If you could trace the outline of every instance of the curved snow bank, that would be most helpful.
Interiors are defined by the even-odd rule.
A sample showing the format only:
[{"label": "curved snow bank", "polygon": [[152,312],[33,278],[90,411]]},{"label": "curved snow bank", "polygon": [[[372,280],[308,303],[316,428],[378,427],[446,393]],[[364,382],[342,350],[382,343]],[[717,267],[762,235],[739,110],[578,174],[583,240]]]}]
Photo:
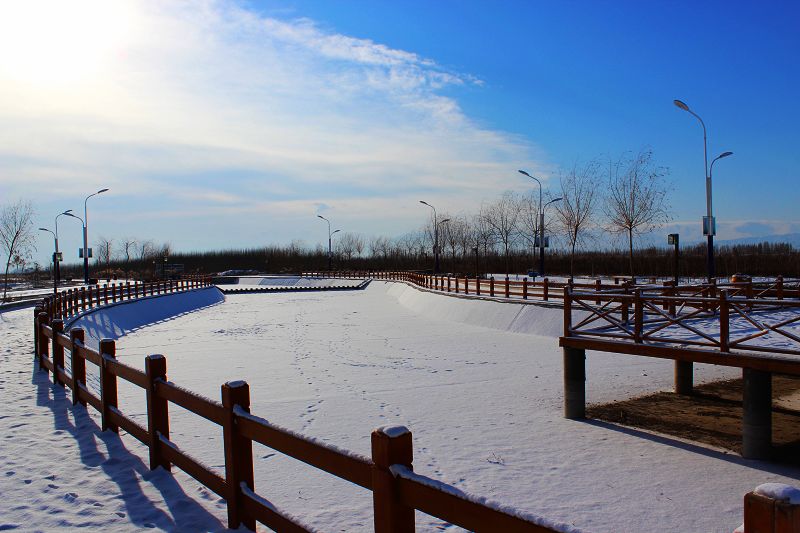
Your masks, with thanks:
[{"label": "curved snow bank", "polygon": [[244,276],[238,278],[234,284],[239,285],[273,287],[318,287],[341,286],[357,286],[362,283],[364,279],[321,278],[294,276]]},{"label": "curved snow bank", "polygon": [[114,305],[101,307],[80,315],[67,325],[67,329],[72,328],[83,328],[85,332],[85,344],[97,348],[100,339],[116,339],[145,326],[173,318],[206,307],[223,302],[225,298],[222,292],[214,286],[190,291],[156,296],[121,302]]},{"label": "curved snow bank", "polygon": [[397,299],[400,304],[420,315],[511,332],[553,337],[559,337],[563,331],[563,311],[559,308],[515,302],[505,302],[465,297],[457,297],[431,293],[403,283],[388,283],[387,294]]}]

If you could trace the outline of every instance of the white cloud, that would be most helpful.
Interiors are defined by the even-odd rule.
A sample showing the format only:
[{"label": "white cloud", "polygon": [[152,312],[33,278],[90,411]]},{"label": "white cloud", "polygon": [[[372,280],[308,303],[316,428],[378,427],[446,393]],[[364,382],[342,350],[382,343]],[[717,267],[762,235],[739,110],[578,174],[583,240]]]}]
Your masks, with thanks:
[{"label": "white cloud", "polygon": [[[97,35],[91,66],[80,64],[80,58],[65,58],[79,75],[52,79],[17,70],[25,43],[0,53],[0,181],[0,192],[46,199],[103,186],[131,199],[124,205],[134,213],[147,209],[146,198],[157,192],[175,203],[171,212],[193,216],[195,203],[275,217],[305,209],[312,215],[319,204],[360,210],[365,218],[382,215],[372,205],[408,220],[402,202],[415,202],[420,194],[452,211],[471,209],[509,187],[524,188],[514,170],[523,168],[546,173],[547,168],[535,160],[535,148],[525,141],[470,121],[454,98],[443,94],[441,89],[481,83],[471,75],[451,71],[411,51],[393,49],[382,44],[325,30],[309,19],[283,20],[266,18],[230,1],[160,2],[153,0],[106,3],[71,2],[70,26],[56,33]],[[0,27],[34,24],[18,34],[37,34],[35,18],[10,10],[5,2],[0,7]],[[60,46],[43,35],[33,59],[46,57],[46,46]],[[34,3],[33,12],[46,13],[49,2]],[[204,176],[200,184],[190,176]]]}]

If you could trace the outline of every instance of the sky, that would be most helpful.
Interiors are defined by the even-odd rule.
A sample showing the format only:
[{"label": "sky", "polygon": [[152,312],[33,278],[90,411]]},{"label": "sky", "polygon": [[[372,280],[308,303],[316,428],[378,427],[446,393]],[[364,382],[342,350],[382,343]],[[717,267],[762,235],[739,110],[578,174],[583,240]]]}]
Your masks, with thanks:
[{"label": "sky", "polygon": [[[68,208],[83,216],[83,198],[103,187],[111,190],[88,201],[90,242],[100,237],[150,239],[184,250],[250,247],[301,240],[311,247],[325,242],[328,227],[316,215],[326,216],[342,231],[393,236],[418,229],[430,214],[421,199],[450,214],[471,213],[506,190],[528,192],[534,183],[516,172],[521,168],[542,179],[546,190],[557,189],[559,173],[577,163],[618,157],[625,152],[651,148],[657,163],[670,169],[672,222],[652,238],[679,231],[683,242],[699,241],[705,205],[702,128],[695,118],[671,104],[675,97],[684,101],[707,123],[710,157],[727,150],[735,153],[714,166],[714,205],[719,240],[800,231],[794,184],[800,157],[798,149],[800,58],[800,4],[795,2],[457,1],[375,1],[205,0],[177,2],[77,0],[70,2],[33,0],[0,4],[0,205],[22,197],[34,201],[38,226],[52,227],[55,215]],[[78,220],[59,219],[60,244],[67,262],[76,261],[81,232]],[[53,238],[42,233],[35,258],[46,264]]]}]

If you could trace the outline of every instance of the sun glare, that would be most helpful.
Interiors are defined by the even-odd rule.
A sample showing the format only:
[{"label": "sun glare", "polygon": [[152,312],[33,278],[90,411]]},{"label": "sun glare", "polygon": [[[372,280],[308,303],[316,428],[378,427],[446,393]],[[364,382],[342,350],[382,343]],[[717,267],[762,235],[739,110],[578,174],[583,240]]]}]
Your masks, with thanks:
[{"label": "sun glare", "polygon": [[0,2],[0,76],[34,84],[55,84],[78,83],[92,78],[105,66],[120,59],[126,42],[130,37],[134,24],[134,9],[129,3],[120,1],[86,0],[69,1],[61,0],[8,0]]}]

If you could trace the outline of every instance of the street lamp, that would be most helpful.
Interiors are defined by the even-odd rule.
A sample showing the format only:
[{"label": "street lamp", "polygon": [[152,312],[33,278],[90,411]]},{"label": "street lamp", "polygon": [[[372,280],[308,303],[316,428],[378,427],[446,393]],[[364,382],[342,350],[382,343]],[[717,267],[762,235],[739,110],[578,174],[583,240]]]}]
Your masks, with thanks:
[{"label": "street lamp", "polygon": [[83,231],[83,248],[84,270],[84,283],[89,284],[89,269],[88,246],[88,216],[87,205],[88,199],[94,196],[108,191],[108,188],[103,188],[85,198],[84,206]]},{"label": "street lamp", "polygon": [[54,265],[54,284],[57,286],[58,281],[60,281],[60,258],[58,258],[59,251],[58,238],[58,218],[63,215],[71,216],[72,209],[69,209],[55,216],[55,230],[54,234],[55,240],[55,252],[57,259]]},{"label": "street lamp", "polygon": [[[704,147],[704,158],[706,178],[706,193],[707,215],[703,220],[703,232],[707,237],[707,260],[708,280],[710,284],[715,276],[714,254],[713,239],[716,232],[715,223],[712,210],[712,184],[711,173],[708,162],[707,137],[706,127],[701,117],[691,110],[687,104],[679,100],[674,100],[675,106],[693,115],[701,124],[703,129]],[[732,152],[726,152],[713,160],[712,165],[718,159],[732,155]]]},{"label": "street lamp", "polygon": [[330,221],[326,218],[318,214],[317,217],[326,221],[328,225],[329,246],[328,255],[328,271],[332,271],[332,235],[337,232],[341,231],[340,229],[334,230],[336,231],[331,232],[331,228]]},{"label": "street lamp", "polygon": [[538,204],[539,212],[538,216],[540,253],[539,270],[540,276],[544,277],[544,237],[543,233],[544,225],[544,213],[542,201],[542,185],[540,180],[523,170],[518,170],[518,172],[532,179],[538,183],[539,187],[539,202]]},{"label": "street lamp", "polygon": [[47,232],[52,234],[54,238],[54,248],[55,250],[53,256],[53,289],[55,295],[57,292],[57,285],[56,272],[58,261],[58,253],[57,236],[55,232],[46,228],[40,227],[39,230],[42,231]]},{"label": "street lamp", "polygon": [[544,262],[545,248],[544,244],[545,240],[544,233],[544,208],[548,205],[562,199],[563,198],[557,198],[545,204],[542,203],[542,185],[540,180],[523,170],[518,170],[518,172],[532,179],[538,183],[539,187],[539,212],[538,216],[539,220],[538,222],[539,230],[539,256],[539,274],[542,278],[544,275]]},{"label": "street lamp", "polygon": [[428,203],[424,201],[420,200],[420,203],[425,205],[429,207],[433,210],[434,220],[434,274],[438,273],[440,268],[439,259],[439,252],[438,229],[438,223],[436,211],[435,207]]},{"label": "street lamp", "polygon": [[543,205],[541,210],[540,229],[540,276],[544,278],[544,252],[545,248],[546,240],[544,232],[545,226],[544,220],[545,210],[547,206],[556,202],[563,200],[563,197],[558,197],[549,201]]}]

